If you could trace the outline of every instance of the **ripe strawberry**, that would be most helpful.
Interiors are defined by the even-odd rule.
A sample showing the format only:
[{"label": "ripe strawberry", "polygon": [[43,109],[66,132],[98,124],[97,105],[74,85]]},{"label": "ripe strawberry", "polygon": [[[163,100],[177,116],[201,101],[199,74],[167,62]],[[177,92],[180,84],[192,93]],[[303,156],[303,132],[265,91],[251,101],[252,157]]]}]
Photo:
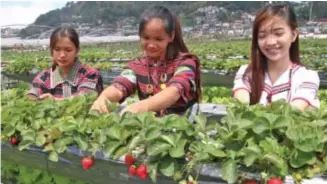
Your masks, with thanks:
[{"label": "ripe strawberry", "polygon": [[134,176],[137,172],[136,167],[135,165],[131,165],[128,170],[130,176]]},{"label": "ripe strawberry", "polygon": [[10,144],[16,145],[20,142],[19,141],[17,137],[13,137],[8,140],[12,143]]},{"label": "ripe strawberry", "polygon": [[258,184],[258,182],[256,181],[248,181],[244,182],[244,184]]},{"label": "ripe strawberry", "polygon": [[146,179],[147,177],[147,169],[146,165],[142,164],[144,165],[139,166],[136,171],[137,175],[142,179]]},{"label": "ripe strawberry", "polygon": [[126,155],[125,158],[125,164],[129,166],[134,164],[135,160],[133,156],[131,155]]},{"label": "ripe strawberry", "polygon": [[82,163],[82,167],[86,170],[90,168],[94,163],[94,159],[90,157],[84,157],[84,159],[83,157],[81,161]]},{"label": "ripe strawberry", "polygon": [[283,184],[283,181],[280,179],[276,177],[272,177],[274,178],[270,178],[268,181],[268,184]]}]

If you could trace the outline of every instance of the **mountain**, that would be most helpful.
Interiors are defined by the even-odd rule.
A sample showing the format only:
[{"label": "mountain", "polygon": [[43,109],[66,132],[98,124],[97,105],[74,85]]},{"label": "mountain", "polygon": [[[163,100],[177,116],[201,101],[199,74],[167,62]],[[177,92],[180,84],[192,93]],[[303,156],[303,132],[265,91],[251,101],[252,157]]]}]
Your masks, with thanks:
[{"label": "mountain", "polygon": [[[122,2],[116,1],[80,1],[76,2],[67,2],[65,6],[60,9],[56,9],[41,15],[37,18],[33,24],[21,30],[19,34],[20,38],[25,38],[48,31],[50,27],[56,27],[64,24],[68,24],[75,27],[92,27],[113,28],[121,27],[122,22],[128,22],[135,27],[141,14],[146,8],[156,5],[162,5],[168,8],[173,12],[180,17],[183,24],[183,26],[189,26],[194,24],[194,19],[199,13],[197,10],[202,7],[214,6],[226,9],[228,13],[235,12],[243,12],[254,13],[268,2],[262,2],[258,1],[254,2],[250,1],[249,2],[241,1],[242,2],[234,1],[230,2],[226,1],[221,2],[205,1],[192,2],[182,1],[146,1],[148,2],[140,1],[136,2],[126,1]],[[322,17],[327,18],[327,2],[313,2],[313,17],[317,18]],[[290,3],[297,7],[297,11],[300,12],[299,18],[303,19],[308,19],[309,15],[310,3]],[[35,25],[41,25],[45,27],[33,26]]]}]

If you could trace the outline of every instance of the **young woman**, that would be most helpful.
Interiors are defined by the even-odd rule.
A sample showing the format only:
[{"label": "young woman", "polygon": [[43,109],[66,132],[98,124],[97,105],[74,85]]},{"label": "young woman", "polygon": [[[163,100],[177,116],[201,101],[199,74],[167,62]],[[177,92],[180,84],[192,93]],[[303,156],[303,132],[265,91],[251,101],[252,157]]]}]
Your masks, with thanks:
[{"label": "young woman", "polygon": [[53,64],[52,68],[43,71],[34,78],[31,88],[28,93],[29,98],[33,100],[41,100],[47,98],[52,98],[59,100],[79,94],[86,93],[96,92],[100,94],[102,92],[103,88],[102,80],[98,71],[97,70],[86,65],[81,64],[77,56],[80,48],[79,37],[76,31],[72,28],[60,27],[54,30],[50,38],[50,48],[53,59]]},{"label": "young woman", "polygon": [[176,16],[173,16],[171,12],[165,7],[157,6],[147,10],[142,14],[139,26],[140,43],[143,50],[143,55],[130,61],[127,68],[114,80],[112,85],[105,89],[94,103],[91,109],[96,109],[102,112],[108,112],[106,106],[106,102],[113,102],[111,103],[123,102],[129,96],[137,91],[140,101],[126,107],[121,113],[128,111],[134,113],[140,113],[150,111],[157,112],[157,115],[160,116],[172,113],[179,114],[184,114],[188,108],[192,106],[195,102],[199,101],[201,94],[200,71],[199,61],[197,57],[189,53],[185,45],[182,37],[180,24]]},{"label": "young woman", "polygon": [[268,5],[259,12],[255,19],[253,27],[253,34],[251,52],[251,63],[247,66],[241,66],[236,75],[234,83],[233,96],[241,101],[252,104],[267,104],[280,99],[284,99],[289,103],[301,110],[309,106],[319,108],[319,101],[317,97],[317,92],[320,81],[317,72],[306,69],[300,61],[299,52],[299,40],[298,36],[299,32],[295,14],[293,10],[286,5]]}]

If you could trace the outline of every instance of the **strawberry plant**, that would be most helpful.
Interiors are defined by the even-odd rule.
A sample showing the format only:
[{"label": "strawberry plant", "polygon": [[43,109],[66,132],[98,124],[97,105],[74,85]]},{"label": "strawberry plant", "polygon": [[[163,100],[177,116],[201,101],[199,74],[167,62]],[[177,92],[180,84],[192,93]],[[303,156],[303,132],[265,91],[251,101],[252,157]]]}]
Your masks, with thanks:
[{"label": "strawberry plant", "polygon": [[[233,100],[228,101],[227,115],[219,121],[208,122],[203,113],[195,117],[195,122],[191,123],[183,116],[169,115],[159,118],[154,117],[152,112],[134,115],[130,113],[126,113],[120,116],[115,111],[115,106],[111,104],[112,113],[104,114],[89,109],[96,98],[96,94],[80,95],[58,102],[50,99],[42,101],[29,101],[23,94],[17,93],[20,97],[14,97],[9,94],[4,97],[16,100],[3,99],[6,103],[2,103],[2,135],[9,137],[17,136],[22,138],[17,149],[23,150],[32,145],[44,146],[43,152],[49,152],[49,160],[56,162],[61,154],[67,150],[68,146],[76,145],[90,157],[94,157],[96,153],[101,151],[106,158],[114,159],[125,158],[128,165],[135,164],[127,168],[130,175],[137,175],[143,179],[149,177],[156,183],[158,173],[176,180],[189,182],[189,176],[195,172],[196,176],[191,182],[196,183],[200,171],[196,167],[206,163],[218,163],[223,179],[230,183],[234,183],[240,180],[245,181],[251,178],[240,177],[245,172],[263,173],[257,180],[267,181],[274,176],[282,179],[287,175],[291,175],[298,183],[303,179],[313,177],[317,174],[325,173],[327,169],[327,159],[326,154],[327,148],[325,131],[327,131],[327,113],[324,109],[299,112],[283,102],[275,102],[268,106],[255,105],[249,106]],[[83,168],[88,169],[94,164],[93,158],[81,158]]]}]

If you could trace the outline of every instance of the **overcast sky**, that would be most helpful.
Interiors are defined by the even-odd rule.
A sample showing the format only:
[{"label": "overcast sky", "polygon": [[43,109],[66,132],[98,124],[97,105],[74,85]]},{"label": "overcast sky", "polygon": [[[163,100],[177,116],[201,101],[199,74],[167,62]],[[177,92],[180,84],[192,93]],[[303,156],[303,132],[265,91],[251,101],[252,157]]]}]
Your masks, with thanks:
[{"label": "overcast sky", "polygon": [[[0,22],[1,26],[16,24],[30,24],[34,22],[39,15],[46,13],[51,10],[64,7],[67,1],[61,0],[48,0],[20,1],[15,1],[11,0],[3,1],[1,0],[0,3],[1,8],[0,11]],[[18,28],[17,25],[16,28]]]}]

